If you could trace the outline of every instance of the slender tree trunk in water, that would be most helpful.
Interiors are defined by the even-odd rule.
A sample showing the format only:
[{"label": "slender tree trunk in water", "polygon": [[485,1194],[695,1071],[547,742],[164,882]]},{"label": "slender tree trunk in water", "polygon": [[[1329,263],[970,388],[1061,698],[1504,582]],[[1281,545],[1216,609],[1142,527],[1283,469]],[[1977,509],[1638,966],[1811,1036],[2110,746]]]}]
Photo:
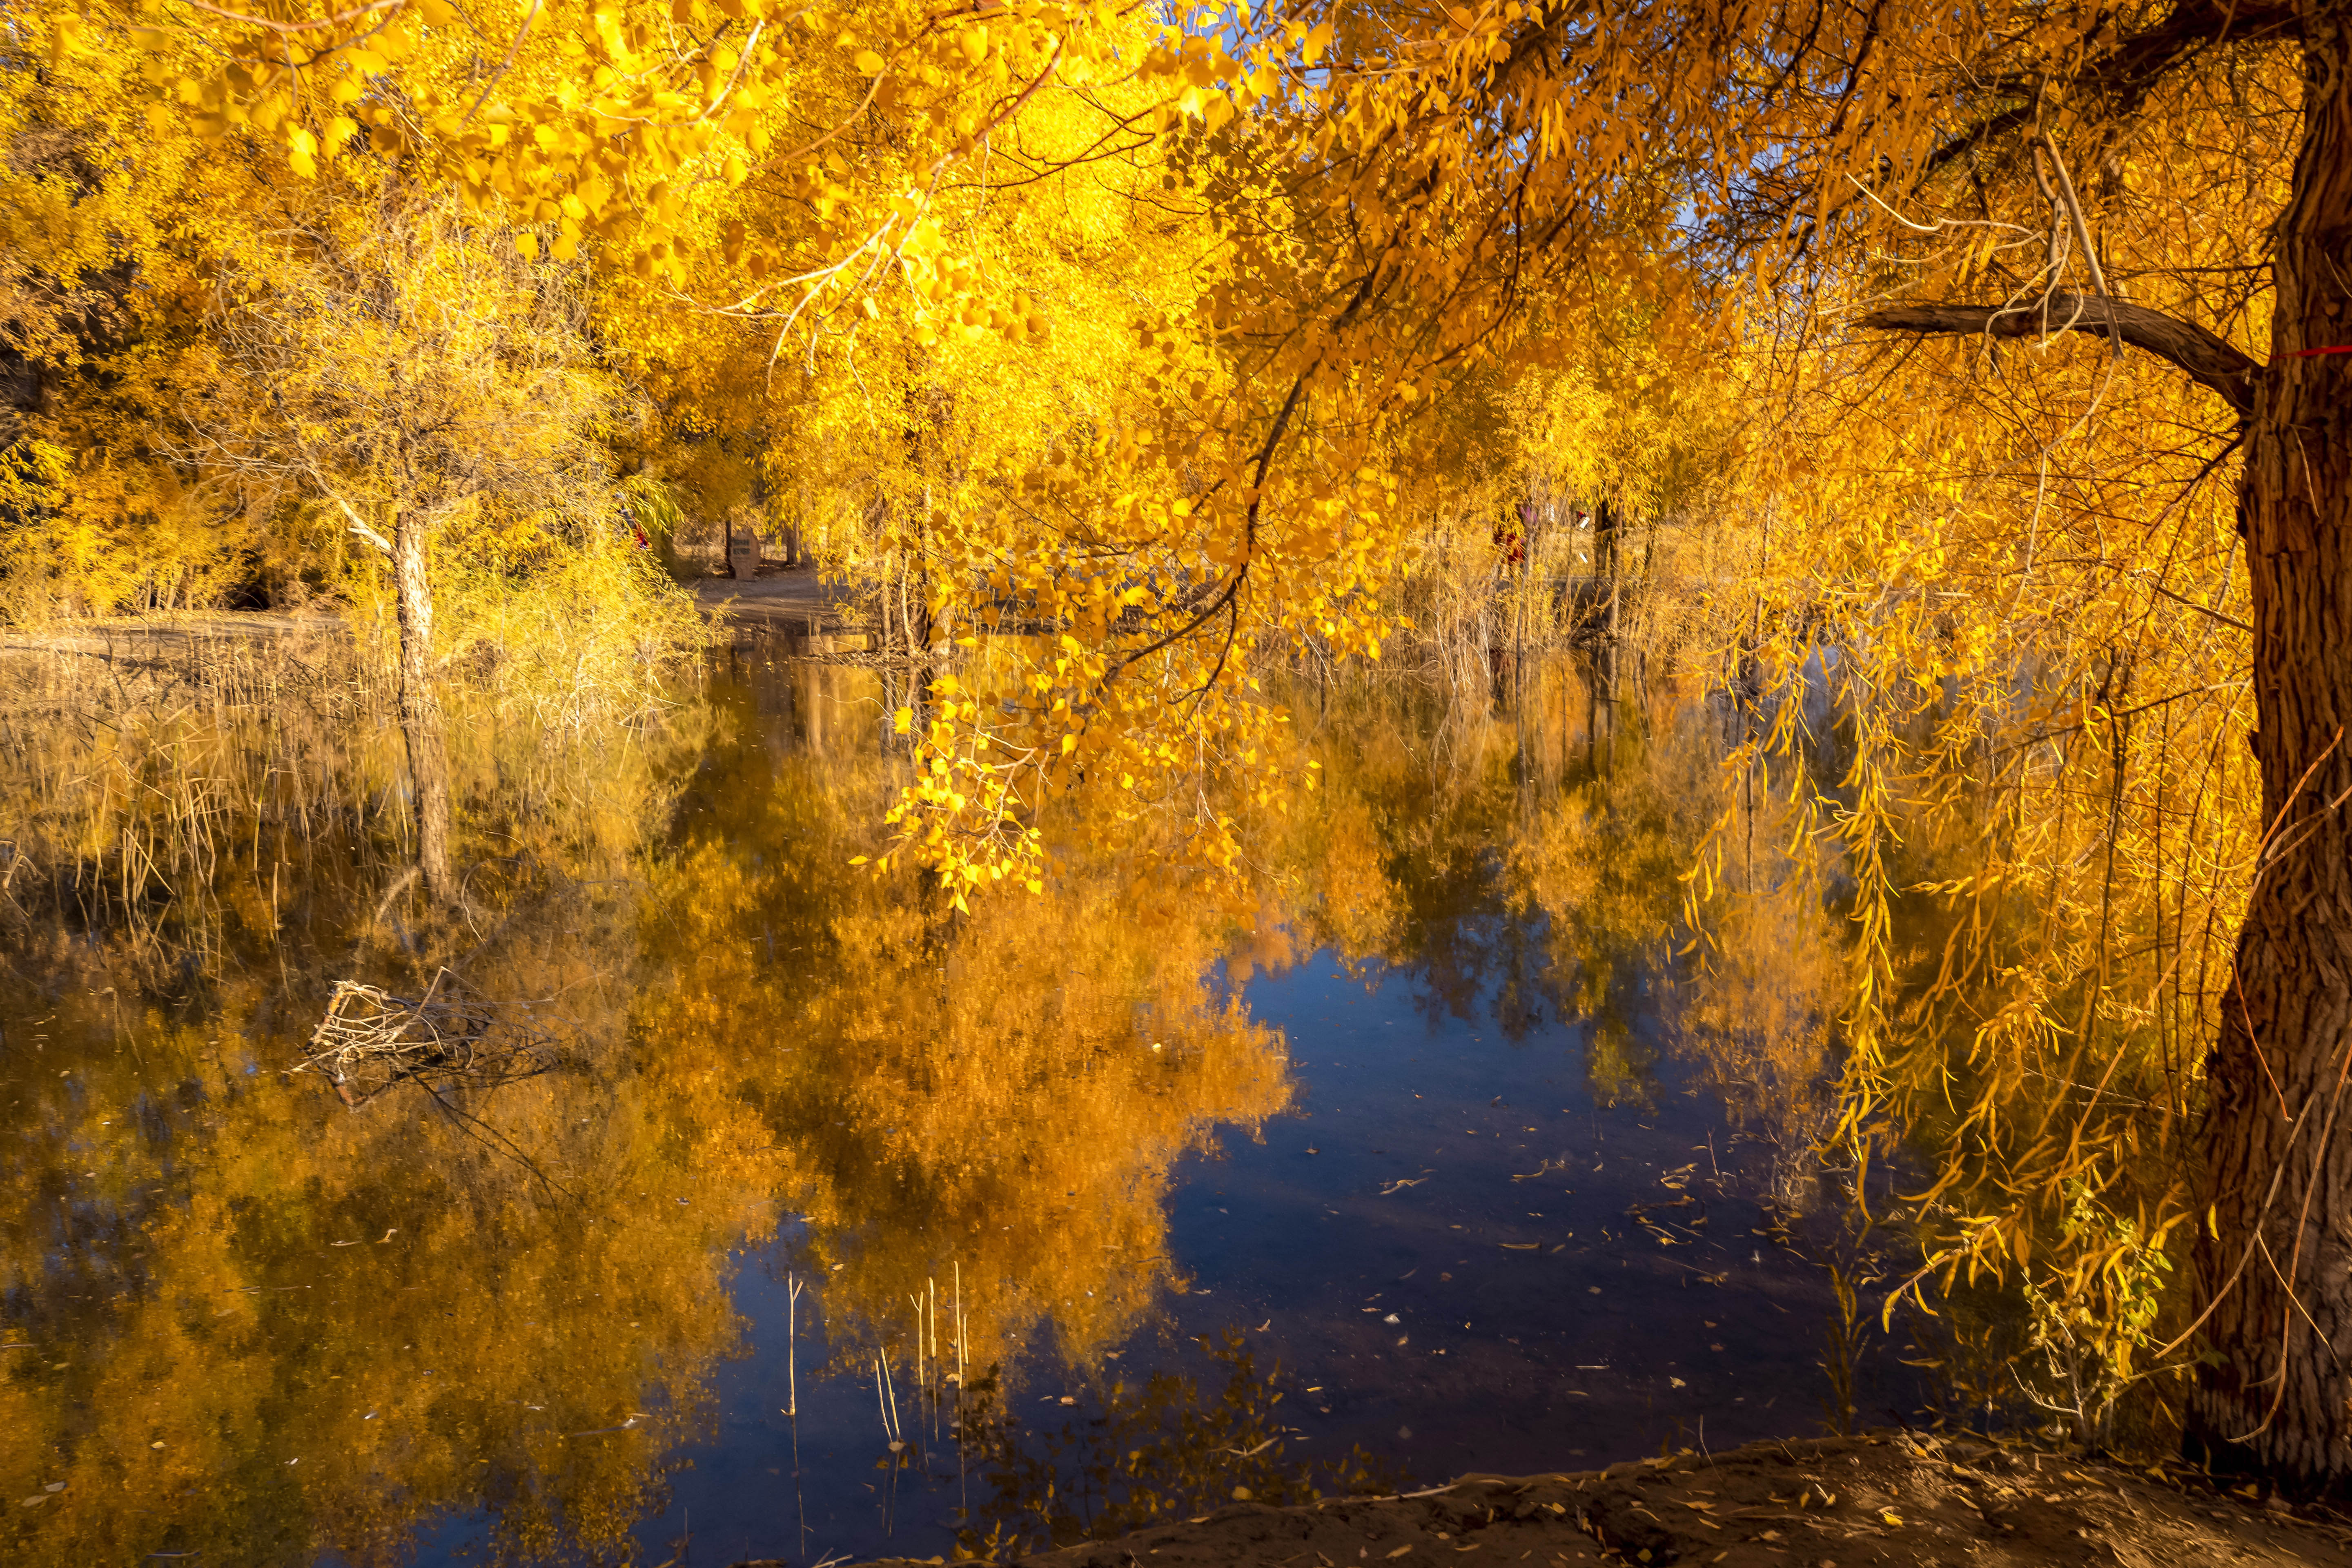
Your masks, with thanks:
[{"label": "slender tree trunk in water", "polygon": [[1612,688],[1614,673],[1614,647],[1619,635],[1620,604],[1622,579],[1622,523],[1612,505],[1603,512],[1608,520],[1608,566],[1610,581],[1607,635],[1612,649]]},{"label": "slender tree trunk in water", "polygon": [[[1602,636],[1612,639],[1616,631],[1617,578],[1615,550],[1616,530],[1614,512],[1609,500],[1596,502],[1591,514],[1593,536],[1591,551],[1595,582],[1594,605]],[[1601,600],[1599,584],[1605,578],[1607,584],[1605,603]]]},{"label": "slender tree trunk in water", "polygon": [[2234,978],[2209,1070],[2203,1164],[2215,1231],[2199,1229],[2197,1274],[2204,1338],[2221,1360],[2202,1370],[2187,1408],[2189,1447],[2221,1467],[2266,1474],[2298,1491],[2352,1483],[2352,354],[2292,355],[2352,342],[2352,5],[2318,0],[2304,7],[2305,128],[2289,203],[2275,229],[2273,368],[2255,379],[2241,506],[2252,597],[2258,761],[2269,842],[2238,944]]},{"label": "slender tree trunk in water", "polygon": [[446,746],[442,711],[432,684],[430,647],[432,605],[424,552],[425,524],[414,510],[399,514],[393,542],[400,662],[399,710],[415,802],[419,870],[429,897],[437,902],[453,901],[456,890],[448,857],[451,820]]}]

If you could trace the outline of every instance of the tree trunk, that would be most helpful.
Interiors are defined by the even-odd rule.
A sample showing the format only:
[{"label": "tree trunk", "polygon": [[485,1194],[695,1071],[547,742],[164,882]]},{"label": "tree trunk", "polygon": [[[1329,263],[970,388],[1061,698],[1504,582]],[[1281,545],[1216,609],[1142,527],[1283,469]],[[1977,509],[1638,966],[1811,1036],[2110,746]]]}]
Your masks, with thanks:
[{"label": "tree trunk", "polygon": [[415,796],[419,870],[429,897],[437,902],[454,902],[456,889],[448,856],[451,824],[447,755],[443,716],[432,681],[430,651],[432,604],[425,558],[425,521],[412,510],[398,515],[393,540],[400,662],[399,710]]},{"label": "tree trunk", "polygon": [[2352,1049],[2352,422],[2347,395],[2352,355],[2300,353],[2352,341],[2352,8],[2338,0],[2316,0],[2304,8],[2305,125],[2290,201],[2275,229],[2273,369],[2255,376],[2241,508],[2252,596],[2257,757],[2269,842],[2237,948],[2235,975],[2209,1068],[2203,1155],[2213,1229],[2199,1230],[2196,1274],[2206,1342],[2219,1359],[2202,1369],[2186,1411],[2189,1448],[2220,1467],[2269,1476],[2294,1491],[2315,1491],[2352,1483],[2352,1107],[2346,1103]]},{"label": "tree trunk", "polygon": [[1607,566],[1610,584],[1607,615],[1607,637],[1613,648],[1619,634],[1619,615],[1622,573],[1622,523],[1612,504],[1603,502],[1599,516],[1604,520],[1607,530]]}]

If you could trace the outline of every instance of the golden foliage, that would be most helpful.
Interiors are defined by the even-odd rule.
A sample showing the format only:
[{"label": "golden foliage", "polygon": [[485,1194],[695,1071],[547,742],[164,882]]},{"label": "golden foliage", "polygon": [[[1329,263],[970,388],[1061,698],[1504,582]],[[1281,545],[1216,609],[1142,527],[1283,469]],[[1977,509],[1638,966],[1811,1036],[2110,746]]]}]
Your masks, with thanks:
[{"label": "golden foliage", "polygon": [[[890,700],[913,763],[886,810],[895,839],[977,930],[982,888],[1044,889],[1055,835],[1079,826],[1195,892],[1171,922],[1247,914],[1253,838],[1310,816],[1314,761],[1271,690],[1284,664],[1372,659],[1411,628],[1486,649],[1555,615],[1551,577],[1603,569],[1616,602],[1633,529],[1645,595],[1632,631],[1711,668],[1745,704],[1725,809],[1688,884],[1714,931],[1715,1036],[1743,1052],[1736,1013],[1766,988],[1735,954],[1820,929],[1791,889],[1811,875],[1853,952],[1782,998],[1793,1079],[1819,1051],[1842,1053],[1839,1133],[1857,1153],[1907,1139],[1933,1171],[1915,1210],[1943,1265],[2104,1301],[2142,1326],[2143,1257],[2194,1211],[2184,1139],[2222,1016],[2229,935],[2253,895],[2247,576],[2226,489],[2252,371],[2184,374],[2093,334],[2118,303],[2166,312],[2256,370],[2272,334],[2268,256],[2305,132],[2300,13],[2138,0],[2107,8],[1651,0],[1163,12],[1021,0],[986,11],[902,4],[784,11],[762,1],[34,5],[23,14],[6,97],[0,237],[45,237],[0,282],[10,350],[80,379],[26,416],[0,458],[11,616],[217,595],[245,559],[343,578],[314,514],[231,499],[233,478],[352,447],[351,407],[401,411],[383,335],[321,330],[321,310],[273,317],[300,350],[231,396],[233,437],[198,452],[179,437],[212,366],[268,363],[242,298],[321,298],[305,280],[341,255],[433,229],[422,282],[487,280],[563,347],[450,406],[512,464],[468,492],[466,547],[488,563],[540,548],[536,529],[591,559],[625,460],[714,515],[737,504],[793,521],[921,676]],[[1524,897],[1606,910],[1612,939],[1669,921],[1646,896],[1685,825],[1641,820],[1637,803],[1585,799],[1528,834]],[[1320,816],[1334,929],[1363,952],[1412,940],[1410,878],[1375,881],[1375,826],[1353,807]],[[1553,527],[1507,598],[1489,531],[1519,502],[1550,508]],[[1732,877],[1728,834],[1777,823],[1796,858],[1759,883]],[[1897,306],[1974,310],[1985,329],[1886,350],[1862,325],[1943,331]],[[1601,849],[1622,805],[1641,858],[1615,883]],[[1605,569],[1560,513],[1608,503]],[[1561,932],[1581,985],[1624,952]],[[324,504],[373,456],[309,468]],[[419,380],[491,365],[453,340]],[[902,911],[859,929],[869,940],[931,938]],[[908,1081],[952,1080],[945,1058],[900,1063]]]}]

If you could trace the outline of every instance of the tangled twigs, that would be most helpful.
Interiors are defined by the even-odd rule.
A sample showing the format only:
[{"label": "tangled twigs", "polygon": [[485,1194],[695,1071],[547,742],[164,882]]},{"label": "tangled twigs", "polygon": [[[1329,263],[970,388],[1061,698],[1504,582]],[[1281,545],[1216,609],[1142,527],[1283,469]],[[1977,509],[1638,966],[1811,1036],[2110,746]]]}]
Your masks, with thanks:
[{"label": "tangled twigs", "polygon": [[423,997],[413,1001],[354,981],[338,982],[305,1058],[289,1069],[324,1075],[346,1104],[357,1108],[405,1079],[432,1090],[444,1086],[491,1087],[553,1070],[565,1059],[552,1034],[531,1020],[528,1003],[499,1003],[457,995],[447,969],[439,972]]}]

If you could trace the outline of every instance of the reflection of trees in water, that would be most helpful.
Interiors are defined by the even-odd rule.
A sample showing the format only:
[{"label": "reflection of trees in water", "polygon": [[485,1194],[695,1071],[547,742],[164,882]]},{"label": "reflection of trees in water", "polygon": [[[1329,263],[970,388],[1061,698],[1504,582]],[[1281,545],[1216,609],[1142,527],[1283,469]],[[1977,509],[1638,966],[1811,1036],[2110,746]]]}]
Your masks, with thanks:
[{"label": "reflection of trees in water", "polygon": [[[1338,698],[1321,742],[1329,784],[1285,858],[1299,876],[1297,925],[1354,965],[1410,971],[1426,1008],[1524,1040],[1550,1016],[1579,1042],[1586,1087],[1596,1104],[1656,1110],[1671,1068],[1681,1089],[1718,1100],[1728,1127],[1725,1164],[1737,1144],[1762,1144],[1766,1162],[1735,1182],[1763,1204],[1765,1239],[1823,1268],[1838,1308],[1821,1331],[1830,1424],[1854,1419],[1864,1352],[1876,1320],[1862,1292],[1890,1288],[1906,1251],[1900,1229],[1873,1226],[1851,1202],[1824,1201],[1825,1184],[1849,1197],[1853,1173],[1824,1165],[1843,1055],[1838,1027],[1854,977],[1834,870],[1791,858],[1801,836],[1788,800],[1725,773],[1738,720],[1722,697],[1658,680],[1641,689],[1596,663],[1556,658],[1498,674],[1493,703],[1435,709],[1423,693],[1375,689]],[[1688,1201],[1687,1194],[1661,1205],[1634,1205],[1637,1222]],[[1738,853],[1703,859],[1711,835]],[[1826,788],[1832,763],[1817,757],[1812,784]],[[1717,832],[1727,801],[1735,814],[1730,833]],[[1690,879],[1704,878],[1694,925]]]},{"label": "reflection of trees in water", "polygon": [[[1492,704],[1446,705],[1441,693],[1373,687],[1323,699],[1333,715],[1314,738],[1329,773],[1317,807],[1286,836],[1282,860],[1298,879],[1294,924],[1349,963],[1412,971],[1425,1008],[1524,1040],[1549,1016],[1579,1036],[1588,1087],[1600,1104],[1654,1105],[1662,1067],[1677,1063],[1723,1100],[1733,1123],[1779,1151],[1775,1195],[1792,1203],[1807,1193],[1826,1128],[1846,947],[1818,879],[1798,874],[1785,803],[1756,800],[1740,864],[1719,873],[1697,929],[1688,923],[1687,882],[1726,795],[1724,700],[1667,681],[1637,683],[1589,658],[1529,661],[1499,674]],[[1281,947],[1258,938],[1243,975]]]},{"label": "reflection of trees in water", "polygon": [[[1852,924],[1857,880],[1814,812],[1834,814],[1855,749],[1838,712],[1824,707],[1800,773],[1769,780],[1724,771],[1748,718],[1729,699],[1659,680],[1642,690],[1601,667],[1553,659],[1498,673],[1495,701],[1461,704],[1412,686],[1321,688],[1311,743],[1325,785],[1290,815],[1246,823],[1278,885],[1222,947],[1230,991],[1325,947],[1363,975],[1409,969],[1423,1008],[1525,1041],[1550,1019],[1576,1031],[1589,1089],[1599,1102],[1657,1109],[1666,1082],[1720,1101],[1733,1144],[1763,1144],[1766,1161],[1742,1160],[1738,1183],[1767,1205],[1770,1237],[1824,1268],[1840,1305],[1823,1333],[1833,1422],[1853,1419],[1885,1295],[1916,1266],[1916,1218],[1885,1203],[1885,1183],[1917,1127],[1879,1126],[1878,1198],[1854,1203],[1864,1171],[1822,1153],[1837,1129],[1837,1078],[1845,1067],[1844,1017],[1859,989]],[[2021,1307],[1958,1289],[1938,1308],[1965,1325],[1914,1320],[1909,1331],[1952,1384],[1947,1406],[1982,1406],[1987,1389],[2007,1379]],[[1897,941],[1919,945],[1899,979],[1911,992],[1932,983],[1949,919],[1915,897],[1898,905]],[[1966,834],[1916,846],[1896,875],[1904,881],[1964,875],[1977,846]],[[866,1051],[901,1077],[940,1072],[891,1041],[907,1031],[938,1033],[930,1016],[901,1010]],[[1042,1317],[1057,1298],[1108,1324],[1119,1312],[1054,1284],[1032,1302]],[[1923,1073],[1965,1076],[1970,1069],[1934,1042],[1911,1062]],[[1178,975],[1214,957],[1207,923],[1190,929]],[[1118,1173],[1108,1166],[1070,1175],[1066,1194],[1099,1191]],[[864,951],[912,952],[912,928],[861,942]],[[1030,1002],[991,1015],[990,1032],[1017,1036]],[[1031,964],[1051,966],[1053,947],[1090,934],[1054,926]],[[871,1121],[892,1125],[891,1094],[877,1089]],[[1116,1119],[1133,1098],[1122,1089],[1100,1115]],[[893,1289],[920,1284],[904,1269]]]},{"label": "reflection of trees in water", "polygon": [[[5,788],[37,828],[40,879],[17,877],[0,991],[19,1089],[0,1258],[13,1356],[0,1394],[0,1454],[16,1473],[66,1485],[3,1526],[13,1562],[132,1560],[152,1552],[200,1552],[215,1561],[393,1560],[434,1512],[483,1503],[490,1555],[519,1560],[570,1549],[616,1556],[659,1482],[661,1453],[696,1417],[701,1373],[727,1345],[722,1215],[656,1202],[627,1134],[646,1088],[620,1054],[632,978],[626,935],[637,916],[628,862],[664,806],[665,749],[692,731],[601,737],[591,770],[551,734],[476,715],[459,744],[462,862],[473,862],[466,920],[412,925],[383,893],[409,858],[381,733],[336,720],[351,692],[298,697],[301,668],[257,658],[231,681],[174,684],[173,670],[134,672],[102,726],[73,706],[17,717]],[[585,1070],[543,1074],[489,1093],[461,1083],[353,1110],[291,1074],[334,981],[355,973],[416,995],[444,957],[491,994],[551,997]],[[37,771],[71,758],[79,773]]]},{"label": "reflection of trees in water", "polygon": [[[18,1364],[1,1394],[0,1441],[18,1471],[68,1481],[14,1548],[16,1561],[134,1557],[150,1551],[201,1551],[241,1563],[306,1559],[330,1546],[361,1561],[394,1558],[409,1530],[435,1510],[488,1499],[496,1554],[530,1558],[564,1542],[617,1549],[658,1478],[651,1463],[693,1414],[697,1380],[731,1332],[716,1258],[722,1224],[650,1192],[607,1130],[628,1121],[635,1085],[573,1075],[550,1075],[467,1103],[467,1116],[552,1172],[565,1197],[550,1194],[472,1125],[395,1098],[358,1115],[277,1068],[293,1037],[236,1026],[260,1010],[235,993],[197,1026],[147,1026],[138,1035],[146,1079],[91,1070],[14,1166],[8,1252],[11,1337],[33,1342],[48,1371]],[[631,1436],[567,1443],[562,1434],[613,1426],[646,1411]],[[112,1501],[127,1490],[149,1511],[132,1514]]]},{"label": "reflection of trees in water", "polygon": [[[968,1365],[997,1363],[1044,1331],[1081,1361],[1129,1333],[1171,1276],[1162,1199],[1174,1160],[1226,1121],[1247,1132],[1288,1103],[1288,1067],[1281,1039],[1208,986],[1223,924],[1214,909],[1139,900],[1113,856],[1085,853],[1098,825],[1058,824],[1066,856],[1046,895],[978,900],[969,916],[951,916],[933,896],[849,868],[887,782],[887,764],[869,750],[815,760],[778,748],[783,731],[770,722],[764,742],[740,729],[708,752],[673,842],[651,877],[658,912],[644,940],[675,982],[641,1001],[639,1047],[655,1070],[708,1079],[719,1088],[709,1123],[680,1139],[709,1166],[714,1144],[750,1146],[808,1226],[802,1256],[825,1279],[829,1341],[845,1365],[879,1350],[911,1362],[909,1300],[960,1276]],[[743,801],[721,816],[695,807],[721,798]],[[835,670],[823,678],[856,685],[862,673]]]},{"label": "reflection of trees in water", "polygon": [[[1550,1016],[1581,1038],[1588,1085],[1600,1103],[1654,1104],[1662,1063],[1675,1060],[1721,1093],[1735,1122],[1780,1146],[1795,1183],[1823,1128],[1843,942],[1816,882],[1795,874],[1784,812],[1766,801],[1738,885],[1717,890],[1699,931],[1686,924],[1685,884],[1723,797],[1724,732],[1718,700],[1659,681],[1639,692],[1591,662],[1555,658],[1516,668],[1493,706],[1444,708],[1433,694],[1389,688],[1343,693],[1317,741],[1329,780],[1309,818],[1290,831],[1282,858],[1299,879],[1296,925],[1352,963],[1412,971],[1424,1007],[1524,1040]],[[1270,950],[1263,937],[1251,951],[1254,968]]]},{"label": "reflection of trees in water", "polygon": [[[20,915],[0,1007],[40,1025],[25,1093],[5,1257],[10,1337],[33,1346],[0,1389],[0,1455],[67,1489],[3,1524],[17,1560],[66,1562],[186,1550],[229,1561],[398,1558],[412,1531],[443,1509],[478,1509],[492,1558],[625,1557],[635,1523],[658,1503],[666,1454],[707,1419],[709,1371],[738,1342],[726,1289],[732,1249],[768,1238],[785,1204],[806,1216],[801,1255],[824,1277],[829,1342],[848,1371],[874,1351],[904,1360],[927,1279],[961,1280],[961,1351],[982,1365],[1042,1337],[1083,1358],[1130,1331],[1170,1275],[1161,1201],[1172,1161],[1223,1121],[1249,1130],[1289,1094],[1281,1041],[1207,985],[1223,915],[1178,904],[1139,914],[1115,866],[1083,852],[1097,824],[1066,824],[1073,854],[1053,892],[949,921],[922,890],[849,868],[895,777],[874,738],[870,676],[806,668],[750,687],[725,680],[668,730],[551,756],[550,737],[457,723],[467,909],[445,923],[404,918],[400,814],[373,804],[397,764],[363,726],[302,727],[252,702],[163,734],[248,806],[214,812],[188,890],[77,901],[73,888]],[[295,1074],[334,982],[354,976],[417,997],[445,960],[482,996],[552,998],[578,1070],[377,1100],[356,1113]],[[166,849],[167,821],[101,799],[48,802],[52,816]],[[152,1500],[144,1514],[110,1505],[126,1490]],[[155,769],[155,744],[121,767]]]},{"label": "reflection of trees in water", "polygon": [[1403,1472],[1357,1447],[1331,1459],[1299,1456],[1277,1405],[1293,1392],[1278,1365],[1262,1375],[1240,1330],[1200,1341],[1223,1384],[1211,1394],[1192,1376],[1157,1371],[1134,1383],[1113,1376],[1086,1415],[1038,1421],[1013,1413],[994,1376],[975,1383],[961,1422],[965,1455],[983,1489],[957,1533],[963,1551],[994,1561],[1089,1539],[1112,1539],[1160,1522],[1195,1517],[1240,1499],[1280,1506],[1336,1495],[1391,1494],[1407,1485]]},{"label": "reflection of trees in water", "polygon": [[[221,1560],[390,1559],[438,1510],[478,1507],[492,1557],[616,1556],[660,1492],[667,1455],[706,1419],[709,1369],[739,1343],[726,1293],[730,1252],[803,1215],[791,1266],[822,1279],[827,1347],[846,1375],[911,1371],[919,1321],[927,1357],[1015,1369],[1043,1342],[1096,1373],[1171,1281],[1164,1204],[1174,1163],[1229,1122],[1245,1136],[1290,1100],[1285,1042],[1247,1017],[1235,983],[1327,942],[1357,965],[1415,967],[1430,1007],[1465,1016],[1488,1005],[1512,1039],[1553,1016],[1583,1026],[1595,1093],[1644,1102],[1666,1056],[1711,1073],[1748,1125],[1795,1151],[1810,1144],[1828,1026],[1790,978],[1826,939],[1817,897],[1785,878],[1727,901],[1705,972],[1676,961],[1680,889],[1719,751],[1694,701],[1615,713],[1565,664],[1528,668],[1507,710],[1442,716],[1412,695],[1339,693],[1317,745],[1330,777],[1307,810],[1247,824],[1282,884],[1246,931],[1215,900],[1135,889],[1120,871],[1116,823],[1052,822],[1062,860],[1046,896],[991,899],[953,918],[923,889],[851,868],[905,761],[878,743],[890,706],[870,673],[814,666],[712,684],[712,701],[628,740],[566,752],[545,733],[456,723],[467,909],[439,923],[383,896],[409,859],[382,735],[228,705],[212,731],[184,718],[106,765],[173,789],[153,748],[168,739],[237,807],[209,811],[202,850],[169,843],[167,813],[51,793],[40,808],[100,847],[24,899],[2,987],[23,1099],[1,1247],[9,1335],[26,1343],[0,1388],[0,1455],[67,1489],[0,1526],[15,1557],[36,1562],[198,1550]],[[1014,1481],[980,1527],[1038,1540],[1253,1490],[1349,1483],[1238,1457],[1279,1430],[1265,1380],[1233,1371],[1220,1394],[1170,1381],[1112,1391],[1104,1422],[1048,1441],[1028,1428],[974,1425]],[[457,1096],[455,1117],[417,1095],[388,1094],[354,1115],[290,1067],[339,979],[418,997],[444,961],[480,996],[555,998],[580,1068]],[[120,889],[127,841],[179,876]],[[18,753],[47,763],[95,752],[61,731]],[[1076,1476],[1083,1506],[1018,1478]]]},{"label": "reflection of trees in water", "polygon": [[1295,884],[1295,908],[1286,911],[1314,944],[1332,947],[1348,964],[1413,970],[1419,1005],[1433,1016],[1466,1019],[1489,1012],[1511,1038],[1520,1038],[1541,1023],[1550,994],[1541,935],[1491,874],[1523,806],[1528,779],[1590,765],[1559,703],[1540,698],[1502,711],[1449,707],[1444,694],[1412,685],[1344,689],[1328,698],[1324,719],[1307,739],[1326,772],[1316,803],[1278,831],[1274,861]]}]

